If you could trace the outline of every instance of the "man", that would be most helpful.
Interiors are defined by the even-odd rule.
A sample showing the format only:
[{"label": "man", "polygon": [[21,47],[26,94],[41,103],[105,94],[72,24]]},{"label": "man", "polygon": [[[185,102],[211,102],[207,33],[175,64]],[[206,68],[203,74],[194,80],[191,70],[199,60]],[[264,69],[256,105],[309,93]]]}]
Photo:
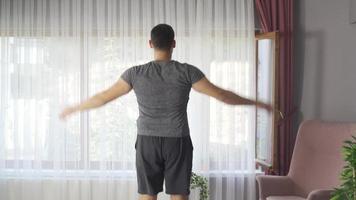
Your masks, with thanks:
[{"label": "man", "polygon": [[95,95],[87,100],[76,106],[66,108],[59,117],[64,118],[71,113],[99,107],[129,92],[133,89],[136,95],[139,106],[139,117],[137,121],[137,137],[135,145],[136,153],[136,166],[138,186],[139,200],[156,200],[159,192],[163,191],[163,180],[165,180],[166,193],[171,195],[171,200],[187,200],[190,193],[190,180],[192,167],[193,145],[191,141],[186,109],[191,88],[201,93],[208,95],[228,104],[235,105],[254,105],[265,108],[270,109],[268,105],[244,98],[230,91],[220,88],[213,84],[205,77],[204,73],[195,66],[185,63],[181,63],[171,59],[172,53],[175,47],[174,32],[171,26],[164,24],[160,24],[151,29],[151,38],[149,42],[150,47],[154,49],[154,60],[145,64],[131,67],[121,74],[120,79],[111,87]]}]

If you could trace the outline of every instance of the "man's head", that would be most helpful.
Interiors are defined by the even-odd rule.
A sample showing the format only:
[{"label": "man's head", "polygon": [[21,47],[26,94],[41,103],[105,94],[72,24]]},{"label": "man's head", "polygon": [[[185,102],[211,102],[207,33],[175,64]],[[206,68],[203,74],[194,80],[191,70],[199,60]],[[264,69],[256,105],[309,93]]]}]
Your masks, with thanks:
[{"label": "man's head", "polygon": [[174,32],[173,28],[170,25],[166,24],[157,24],[151,31],[151,38],[149,42],[150,43],[150,47],[156,49],[154,50],[167,51],[171,51],[171,49],[175,47]]}]

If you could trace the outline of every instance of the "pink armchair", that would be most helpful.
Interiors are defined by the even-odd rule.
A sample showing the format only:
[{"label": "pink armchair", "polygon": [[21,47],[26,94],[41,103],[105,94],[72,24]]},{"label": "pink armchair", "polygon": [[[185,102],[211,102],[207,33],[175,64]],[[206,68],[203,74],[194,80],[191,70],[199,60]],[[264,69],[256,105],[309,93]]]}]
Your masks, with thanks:
[{"label": "pink armchair", "polygon": [[342,159],[341,153],[341,149],[344,140],[351,138],[351,135],[356,135],[356,123],[343,123],[316,121],[304,121],[299,128],[290,168],[288,176],[258,176],[257,180],[259,188],[260,200],[329,200],[332,189],[340,185],[339,177],[341,170],[345,163]]}]

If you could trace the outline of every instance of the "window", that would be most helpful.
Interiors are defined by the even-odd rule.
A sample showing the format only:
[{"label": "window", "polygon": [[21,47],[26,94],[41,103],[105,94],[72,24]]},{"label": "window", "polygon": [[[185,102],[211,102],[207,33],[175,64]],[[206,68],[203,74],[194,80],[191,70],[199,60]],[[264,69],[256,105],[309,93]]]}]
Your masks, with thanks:
[{"label": "window", "polygon": [[[276,67],[278,60],[278,32],[272,32],[270,33],[265,33],[256,35],[256,94],[257,100],[273,105],[277,105],[276,103],[278,92],[276,87],[277,73]],[[272,166],[274,161],[275,143],[276,145],[275,136],[277,125],[276,113],[269,113],[263,109],[256,109],[256,160],[258,164],[264,168]]]},{"label": "window", "polygon": [[[105,37],[93,41],[89,49],[96,52],[85,52],[80,39],[71,37],[65,38],[45,37],[41,38],[29,37],[1,37],[0,44],[0,56],[1,65],[0,76],[1,108],[0,112],[1,120],[0,132],[4,135],[4,157],[7,168],[19,167],[40,164],[42,169],[50,169],[55,168],[59,157],[64,159],[66,169],[81,169],[86,166],[92,169],[100,169],[99,161],[111,165],[113,169],[132,169],[134,165],[134,143],[136,126],[135,121],[138,115],[136,100],[133,92],[118,101],[114,101],[99,109],[75,115],[68,122],[64,130],[56,131],[49,131],[60,128],[58,116],[60,109],[59,102],[66,98],[68,102],[76,103],[110,86],[127,67],[144,62],[144,60],[133,63],[120,58],[123,49],[115,49],[123,39]],[[91,63],[82,63],[78,57],[84,57],[89,55],[97,55],[97,57],[90,57]],[[58,57],[67,58],[63,62],[58,61]],[[130,141],[122,140],[123,136]],[[65,134],[64,138],[57,134]],[[64,148],[55,148],[59,146],[66,146]],[[64,64],[59,67],[58,63]],[[90,66],[82,67],[86,64]]]},{"label": "window", "polygon": [[[247,153],[246,144],[250,143],[249,133],[251,133],[252,126],[250,124],[253,120],[251,109],[243,106],[233,106],[222,103],[213,98],[210,98],[209,111],[210,109],[210,123],[209,127],[210,131],[209,143],[210,151],[209,150],[210,166],[211,170],[221,169],[228,170],[234,168],[246,158]],[[250,84],[253,79],[251,75],[252,69],[248,62],[240,61],[233,61],[212,62],[210,66],[210,78],[211,82],[216,83],[222,87],[236,92],[241,95],[246,96],[250,96],[253,88],[253,84]],[[240,170],[242,170],[244,166],[239,166]]]},{"label": "window", "polygon": [[[0,112],[3,124],[0,128],[5,137],[6,168],[21,168],[27,165],[41,165],[40,169],[52,169],[61,168],[77,170],[86,169],[98,170],[102,168],[117,170],[134,170],[134,144],[136,129],[136,120],[138,116],[138,109],[135,94],[132,92],[98,109],[74,115],[67,122],[64,129],[57,118],[61,108],[60,103],[64,101],[75,103],[85,99],[110,86],[124,70],[131,66],[146,62],[144,58],[136,62],[126,59],[126,55],[139,54],[135,48],[129,48],[123,49],[122,43],[133,44],[140,38],[123,37],[105,37],[92,39],[86,43],[86,47],[81,39],[70,37],[65,38],[47,37],[38,38],[34,37],[2,37],[0,46],[6,48],[1,48],[0,60],[5,67],[1,69],[1,94],[6,94],[1,97],[1,108]],[[251,122],[254,116],[250,109],[240,106],[233,108],[211,98],[204,109],[208,109],[207,136],[209,161],[205,167],[211,170],[245,169],[244,163],[251,150],[247,144],[252,144],[249,136],[252,130]],[[236,60],[212,61],[207,67],[211,81],[245,96],[250,96],[253,91],[253,69],[247,60]],[[179,38],[184,41],[190,38]],[[66,58],[62,62],[59,58]],[[207,159],[203,156],[198,159]],[[147,38],[142,37],[142,42]]]}]

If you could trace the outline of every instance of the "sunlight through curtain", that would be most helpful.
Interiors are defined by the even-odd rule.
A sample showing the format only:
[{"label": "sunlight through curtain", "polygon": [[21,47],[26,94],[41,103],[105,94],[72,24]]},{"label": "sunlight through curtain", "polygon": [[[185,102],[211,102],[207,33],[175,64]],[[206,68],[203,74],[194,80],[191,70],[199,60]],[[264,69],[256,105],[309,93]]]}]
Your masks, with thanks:
[{"label": "sunlight through curtain", "polygon": [[[0,0],[0,177],[0,199],[13,200],[137,200],[134,142],[136,138],[136,119],[138,115],[137,103],[133,92],[98,109],[73,115],[65,122],[59,121],[58,113],[67,105],[79,102],[110,86],[116,81],[124,70],[132,66],[149,61],[153,58],[153,50],[147,47],[151,28],[158,23],[167,23],[173,26],[176,33],[177,46],[173,54],[173,59],[193,64],[202,70],[213,83],[248,97],[254,97],[254,25],[252,0],[83,0]],[[188,109],[188,115],[194,148],[193,171],[209,179],[210,200],[255,200],[254,129],[254,113],[253,108],[239,106],[229,106],[192,91]],[[191,199],[198,200],[198,191],[192,191]],[[166,195],[160,194],[161,199],[167,199]]]}]

